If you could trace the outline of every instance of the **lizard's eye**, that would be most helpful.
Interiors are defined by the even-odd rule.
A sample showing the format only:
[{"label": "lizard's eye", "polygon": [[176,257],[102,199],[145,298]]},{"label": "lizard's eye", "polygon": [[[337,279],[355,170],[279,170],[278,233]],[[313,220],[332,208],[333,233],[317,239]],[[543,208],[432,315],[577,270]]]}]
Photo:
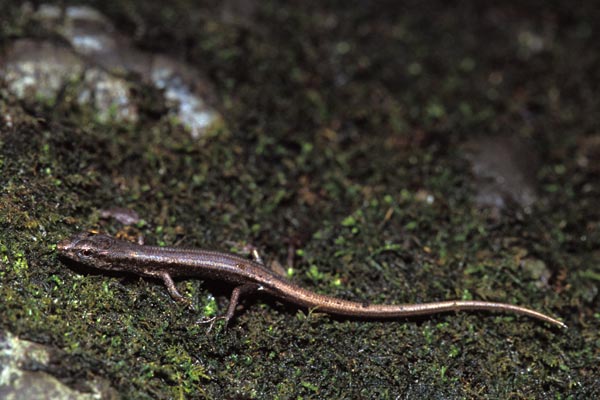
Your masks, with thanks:
[{"label": "lizard's eye", "polygon": [[88,257],[92,255],[92,251],[89,249],[85,249],[81,250],[79,254],[84,257]]}]

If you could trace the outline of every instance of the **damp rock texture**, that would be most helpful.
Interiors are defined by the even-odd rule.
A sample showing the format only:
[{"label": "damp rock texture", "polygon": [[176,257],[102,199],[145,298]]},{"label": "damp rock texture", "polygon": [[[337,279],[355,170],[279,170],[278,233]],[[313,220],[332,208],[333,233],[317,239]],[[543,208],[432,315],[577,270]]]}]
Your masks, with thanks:
[{"label": "damp rock texture", "polygon": [[517,208],[528,212],[537,200],[536,183],[536,174],[539,164],[539,156],[534,144],[514,136],[506,135],[493,135],[476,138],[466,143],[465,148],[467,157],[471,164],[471,169],[475,179],[476,193],[475,202],[477,206],[484,208],[491,208],[499,211]]},{"label": "damp rock texture", "polygon": [[223,125],[223,118],[214,105],[216,101],[208,83],[200,77],[200,72],[191,66],[166,55],[140,51],[133,46],[131,40],[118,32],[107,18],[94,9],[86,6],[71,6],[63,9],[50,5],[43,5],[34,10],[29,10],[25,14],[65,39],[66,44],[51,40],[19,39],[10,44],[0,58],[0,66],[9,91],[18,98],[30,100],[42,100],[53,104],[64,92],[73,93],[79,104],[93,106],[100,123],[115,120],[135,123],[139,118],[139,111],[132,93],[133,82],[127,79],[132,76],[139,77],[144,84],[152,85],[162,91],[169,107],[169,115],[184,126],[196,138]]},{"label": "damp rock texture", "polygon": [[53,360],[53,349],[43,345],[20,339],[8,332],[0,332],[0,398],[7,400],[30,399],[71,399],[75,400],[108,399],[114,399],[118,398],[117,392],[103,380],[96,380],[84,384],[86,391],[80,391],[67,386],[52,375],[44,371]]},{"label": "damp rock texture", "polygon": [[65,95],[67,91],[74,94],[79,104],[93,106],[96,111],[96,119],[101,122],[107,122],[112,119],[119,121],[134,122],[138,120],[138,113],[136,105],[131,101],[129,84],[124,80],[114,76],[97,67],[90,64],[82,57],[67,46],[49,41],[42,41],[27,39],[18,39],[7,50],[0,61],[3,67],[4,74],[3,78],[7,83],[8,90],[14,95],[21,99],[33,102],[42,100],[50,104],[55,103],[59,97]]}]

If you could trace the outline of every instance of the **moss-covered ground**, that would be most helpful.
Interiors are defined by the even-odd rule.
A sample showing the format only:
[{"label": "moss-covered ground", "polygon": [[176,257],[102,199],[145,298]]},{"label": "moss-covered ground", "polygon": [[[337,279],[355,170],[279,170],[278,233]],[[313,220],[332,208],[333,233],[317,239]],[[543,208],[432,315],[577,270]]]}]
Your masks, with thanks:
[{"label": "moss-covered ground", "polygon": [[[161,6],[133,0],[92,2],[142,49],[171,54],[197,66],[213,86],[227,125],[198,140],[159,113],[161,96],[140,83],[141,117],[139,124],[98,123],[92,112],[65,95],[53,102],[19,102],[3,88],[0,93],[0,327],[26,339],[61,348],[68,356],[47,369],[71,386],[97,375],[106,378],[127,398],[397,398],[588,399],[600,397],[600,212],[599,159],[587,147],[600,128],[598,8],[593,1],[576,8],[566,2],[417,2],[259,2],[232,17],[216,4],[179,1]],[[384,322],[331,318],[260,296],[249,297],[228,330],[195,323],[202,316],[224,312],[231,287],[218,282],[180,280],[177,287],[198,306],[196,314],[172,301],[160,282],[130,276],[110,275],[65,265],[57,256],[54,244],[75,232],[94,229],[112,234],[141,235],[147,242],[233,250],[248,244],[256,245],[269,263],[280,266],[296,283],[321,293],[377,303],[407,303],[459,298],[493,300],[525,305],[563,319],[570,328],[562,331],[534,320],[502,314],[459,313]],[[543,162],[536,174],[539,199],[529,214],[510,208],[499,217],[474,206],[475,183],[461,144],[476,135],[515,134],[533,140]],[[21,19],[18,2],[4,2],[0,32],[1,47],[20,37],[45,37],[40,27]],[[144,220],[126,231],[118,222],[100,219],[98,210],[118,206],[136,210]],[[530,259],[550,276],[546,281],[525,264]]]}]

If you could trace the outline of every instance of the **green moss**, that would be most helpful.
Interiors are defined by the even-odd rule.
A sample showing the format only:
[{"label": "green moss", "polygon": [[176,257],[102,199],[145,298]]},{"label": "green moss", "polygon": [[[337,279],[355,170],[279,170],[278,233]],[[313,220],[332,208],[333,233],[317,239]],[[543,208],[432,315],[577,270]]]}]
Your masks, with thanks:
[{"label": "green moss", "polygon": [[[292,5],[268,2],[257,5],[257,17],[240,15],[231,23],[218,11],[188,1],[167,6],[132,1],[103,3],[103,12],[139,32],[134,41],[142,48],[170,52],[174,47],[209,77],[226,116],[207,137],[195,140],[149,100],[138,124],[98,123],[92,110],[79,108],[69,96],[24,106],[0,90],[0,111],[12,117],[12,128],[2,124],[0,148],[0,327],[25,338],[54,345],[67,353],[51,372],[70,383],[82,379],[80,370],[105,377],[126,397],[149,398],[397,398],[538,398],[594,398],[598,393],[599,314],[597,246],[600,242],[594,160],[585,161],[581,144],[596,125],[595,100],[587,95],[598,55],[580,49],[593,48],[594,34],[580,35],[598,18],[591,6],[580,8],[543,4],[546,18],[538,19],[539,7],[520,4],[509,6],[462,5],[460,12],[442,4],[377,7],[362,3]],[[228,330],[196,322],[225,312],[231,285],[194,279],[175,282],[199,312],[173,302],[161,282],[134,276],[104,274],[67,265],[56,257],[55,243],[79,230],[96,230],[145,240],[149,244],[193,246],[224,250],[254,244],[266,260],[279,262],[294,282],[321,293],[372,303],[406,303],[448,299],[486,299],[522,304],[564,318],[570,328],[563,332],[523,317],[481,313],[456,313],[384,322],[332,318],[259,295],[246,299]],[[540,199],[530,214],[516,211],[500,216],[473,208],[474,186],[461,143],[472,135],[498,131],[532,136],[544,157],[538,176]],[[3,46],[18,36],[41,37],[40,28],[11,13],[0,16]],[[98,210],[116,206],[134,208],[144,219],[135,226],[126,228],[114,221],[100,219]],[[542,37],[550,42],[539,55],[523,53],[516,34],[524,30],[561,33]],[[580,60],[577,71],[564,61],[547,65],[549,60]]]}]

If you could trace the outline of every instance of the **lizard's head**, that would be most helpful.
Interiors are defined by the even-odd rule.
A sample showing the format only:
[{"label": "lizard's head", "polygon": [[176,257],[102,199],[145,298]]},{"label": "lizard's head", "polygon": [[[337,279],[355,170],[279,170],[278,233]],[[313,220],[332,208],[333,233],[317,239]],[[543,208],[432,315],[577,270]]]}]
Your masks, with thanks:
[{"label": "lizard's head", "polygon": [[115,241],[112,237],[105,235],[85,232],[77,234],[72,237],[62,241],[57,244],[57,250],[61,256],[82,264],[102,269],[111,269],[111,264],[108,260],[107,256],[111,247]]}]

